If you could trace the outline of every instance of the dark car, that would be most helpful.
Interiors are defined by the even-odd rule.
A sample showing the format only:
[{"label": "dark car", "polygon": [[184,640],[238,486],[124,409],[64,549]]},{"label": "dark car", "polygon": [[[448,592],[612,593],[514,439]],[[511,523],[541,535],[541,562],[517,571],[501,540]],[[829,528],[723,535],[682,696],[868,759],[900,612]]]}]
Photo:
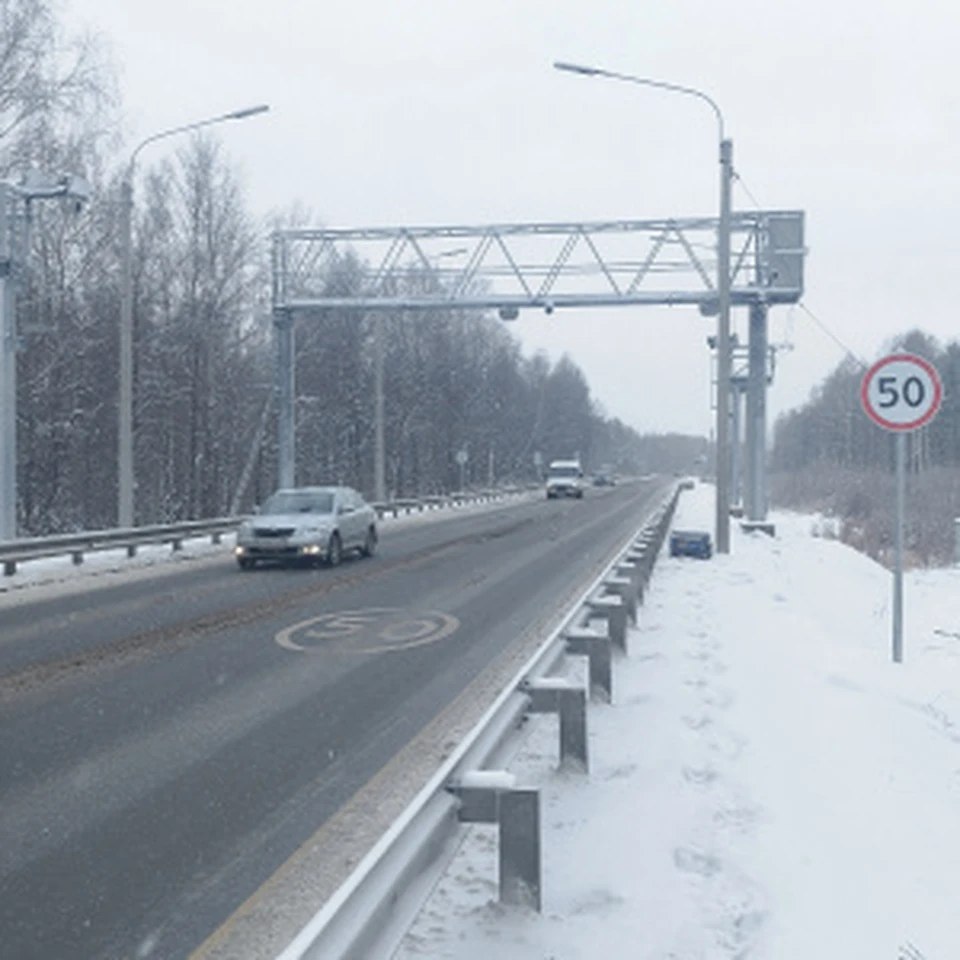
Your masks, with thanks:
[{"label": "dark car", "polygon": [[703,531],[673,531],[670,536],[669,544],[670,554],[673,557],[687,556],[702,559],[710,559],[712,555],[712,543],[710,533]]}]

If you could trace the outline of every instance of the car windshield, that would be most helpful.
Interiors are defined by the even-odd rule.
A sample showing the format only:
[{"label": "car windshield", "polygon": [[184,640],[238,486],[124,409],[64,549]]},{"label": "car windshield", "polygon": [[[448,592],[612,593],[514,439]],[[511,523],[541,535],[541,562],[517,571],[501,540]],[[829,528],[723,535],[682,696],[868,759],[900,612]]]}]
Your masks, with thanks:
[{"label": "car windshield", "polygon": [[291,491],[281,491],[272,495],[265,503],[261,512],[265,514],[289,514],[296,513],[329,514],[333,513],[334,497],[332,492]]},{"label": "car windshield", "polygon": [[568,478],[577,477],[580,472],[578,468],[574,466],[565,466],[561,467],[551,467],[549,471],[550,477],[557,478]]}]

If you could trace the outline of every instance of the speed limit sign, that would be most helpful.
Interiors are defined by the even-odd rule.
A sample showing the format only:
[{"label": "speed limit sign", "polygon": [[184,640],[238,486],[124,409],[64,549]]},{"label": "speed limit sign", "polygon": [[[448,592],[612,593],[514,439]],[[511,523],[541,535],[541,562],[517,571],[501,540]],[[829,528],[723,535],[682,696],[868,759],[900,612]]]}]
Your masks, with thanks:
[{"label": "speed limit sign", "polygon": [[888,356],[875,363],[864,376],[861,386],[861,401],[868,416],[880,426],[888,430],[900,432],[911,431],[923,426],[931,420],[939,409],[942,397],[941,381],[935,368],[923,358],[910,354],[901,353]]}]

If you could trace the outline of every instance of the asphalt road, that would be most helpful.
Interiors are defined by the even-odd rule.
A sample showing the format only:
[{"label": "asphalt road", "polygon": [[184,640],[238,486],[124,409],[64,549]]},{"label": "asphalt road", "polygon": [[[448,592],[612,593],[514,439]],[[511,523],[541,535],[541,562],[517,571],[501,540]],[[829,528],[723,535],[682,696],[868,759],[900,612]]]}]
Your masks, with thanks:
[{"label": "asphalt road", "polygon": [[0,958],[74,960],[186,957],[515,639],[573,596],[601,560],[642,522],[661,485],[637,483],[589,492],[583,502],[539,500],[384,528],[377,557],[345,563],[335,570],[264,569],[242,574],[228,555],[70,595],[27,594],[14,604],[0,599]]}]

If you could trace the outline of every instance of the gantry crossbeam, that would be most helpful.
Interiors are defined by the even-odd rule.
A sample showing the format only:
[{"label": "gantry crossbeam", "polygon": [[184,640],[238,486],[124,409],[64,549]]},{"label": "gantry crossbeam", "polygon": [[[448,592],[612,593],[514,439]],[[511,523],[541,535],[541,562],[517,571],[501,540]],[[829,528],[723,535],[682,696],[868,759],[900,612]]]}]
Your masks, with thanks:
[{"label": "gantry crossbeam", "polygon": [[[707,314],[716,308],[716,218],[673,219],[465,226],[282,230],[274,233],[273,310],[283,313],[342,307],[367,310],[478,308],[521,309],[629,305],[697,305]],[[731,299],[733,303],[796,303],[803,293],[803,213],[799,211],[757,211],[732,214]]]}]

